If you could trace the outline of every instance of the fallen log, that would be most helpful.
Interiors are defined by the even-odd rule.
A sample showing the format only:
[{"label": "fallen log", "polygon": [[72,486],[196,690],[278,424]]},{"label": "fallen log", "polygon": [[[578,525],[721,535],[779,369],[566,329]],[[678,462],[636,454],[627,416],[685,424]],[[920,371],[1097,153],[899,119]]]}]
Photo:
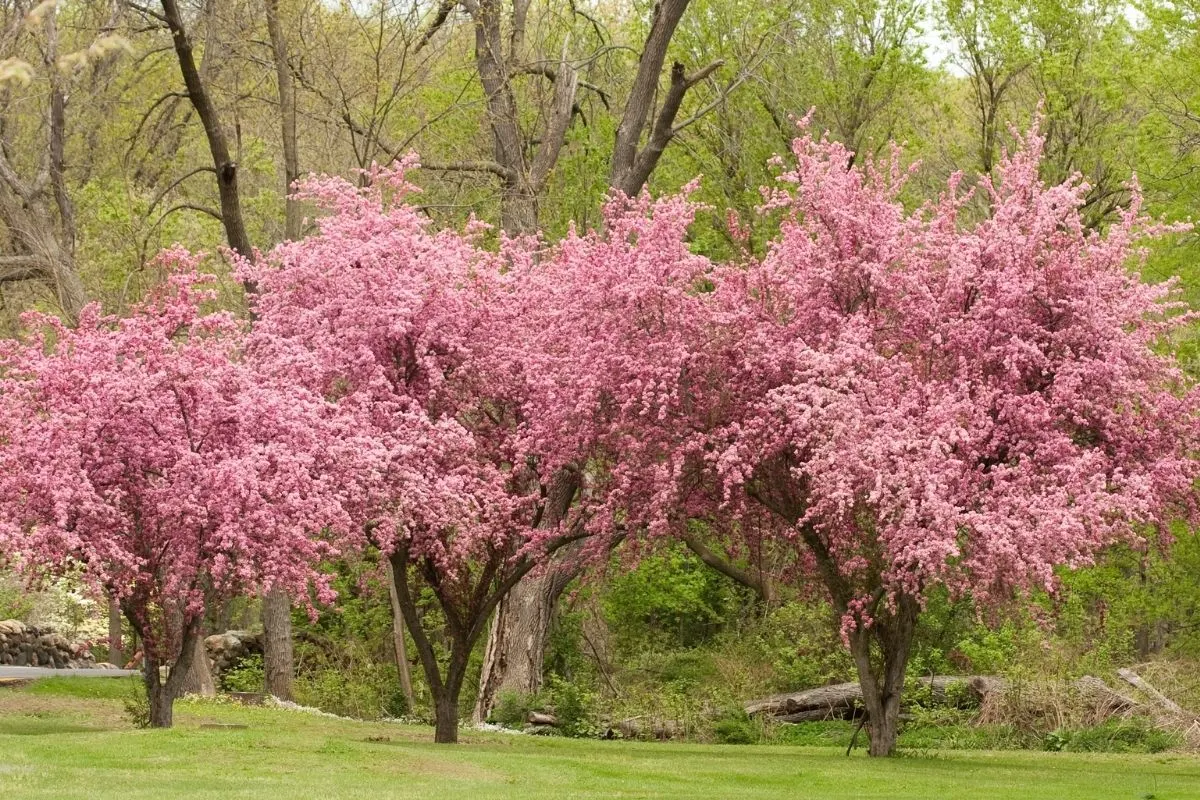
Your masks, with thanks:
[{"label": "fallen log", "polygon": [[776,722],[795,723],[836,720],[841,719],[852,719],[862,713],[857,706],[848,706],[833,708],[819,708],[788,714],[775,715],[771,718]]},{"label": "fallen log", "polygon": [[1124,668],[1118,669],[1117,674],[1124,680],[1154,700],[1157,705],[1169,712],[1181,716],[1192,716],[1186,710],[1164,695],[1157,689],[1131,669]]},{"label": "fallen log", "polygon": [[[751,717],[763,714],[785,721],[809,721],[813,720],[847,718],[862,702],[861,686],[856,682],[847,682],[795,692],[779,694],[751,702],[743,708]],[[948,698],[951,687],[965,686],[977,700],[990,693],[1003,690],[1007,684],[1003,677],[978,675],[980,676],[950,676],[920,677],[917,682],[932,689],[933,700],[944,702]]]},{"label": "fallen log", "polygon": [[[776,695],[749,703],[744,708],[747,714],[753,716],[764,715],[776,721],[793,723],[857,718],[862,712],[862,693],[858,683],[842,683],[795,692]],[[953,699],[950,690],[955,687],[965,687],[971,696],[981,702],[988,696],[1009,690],[1009,682],[1000,676],[976,675],[972,676],[942,676],[918,678],[916,682],[930,688],[933,701],[944,703]],[[1081,697],[1088,699],[1102,715],[1145,713],[1147,705],[1108,686],[1103,680],[1093,676],[1084,676],[1071,683]],[[1162,701],[1180,708],[1159,693]],[[1146,686],[1145,681],[1133,675]],[[1187,714],[1182,710],[1174,713]]]},{"label": "fallen log", "polygon": [[1072,684],[1083,697],[1091,699],[1097,709],[1102,715],[1139,713],[1145,709],[1144,704],[1133,698],[1110,687],[1102,680],[1093,676],[1087,675],[1075,680]]}]

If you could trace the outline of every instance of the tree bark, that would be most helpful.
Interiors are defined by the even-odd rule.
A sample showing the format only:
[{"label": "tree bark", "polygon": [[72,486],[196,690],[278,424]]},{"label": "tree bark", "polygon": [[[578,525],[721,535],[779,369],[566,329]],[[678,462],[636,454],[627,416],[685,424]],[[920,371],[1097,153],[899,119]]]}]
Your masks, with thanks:
[{"label": "tree bark", "polygon": [[405,639],[405,628],[404,619],[397,595],[391,562],[384,560],[393,620],[393,637],[394,651],[398,673],[408,712],[411,713],[415,706],[415,697],[412,684],[410,667]]},{"label": "tree bark", "polygon": [[890,756],[895,752],[905,675],[919,609],[917,600],[902,595],[896,602],[896,611],[878,610],[870,628],[860,625],[850,635],[850,647],[862,689],[863,703],[867,713],[867,727],[869,739],[869,755],[873,757]]},{"label": "tree bark", "polygon": [[295,95],[291,71],[288,61],[288,44],[278,14],[278,0],[265,0],[267,25],[272,45],[277,80],[285,174],[285,239],[294,241],[300,238],[302,219],[300,204],[293,196],[293,185],[300,177],[296,116]]},{"label": "tree bark", "polygon": [[122,627],[122,616],[119,603],[114,599],[110,599],[108,605],[108,662],[119,668],[124,666]]},{"label": "tree bark", "polygon": [[564,552],[543,572],[519,582],[499,604],[490,629],[481,674],[481,683],[473,716],[476,721],[486,721],[503,693],[510,693],[526,697],[534,695],[541,689],[545,651],[556,603],[563,590],[580,571],[577,561]]},{"label": "tree bark", "polygon": [[[181,651],[180,661],[172,669],[172,676],[178,669],[181,675],[175,697],[187,694],[192,694],[204,697],[216,697],[216,690],[210,664],[202,640],[201,629],[197,624],[195,636],[199,639],[199,643],[186,650]],[[179,664],[185,665],[179,670]]]},{"label": "tree bark", "polygon": [[[499,602],[491,626],[485,653],[479,693],[473,715],[475,721],[483,721],[490,715],[502,693],[512,693],[528,697],[541,690],[545,651],[557,599],[574,578],[583,570],[579,555],[582,544],[570,544],[554,555],[543,571],[519,581]],[[564,519],[579,488],[580,476],[576,471],[566,469],[552,480],[538,525],[546,529],[557,527]]]},{"label": "tree bark", "polygon": [[459,699],[469,653],[474,641],[466,630],[451,631],[449,664],[444,677],[432,644],[422,629],[414,598],[409,586],[407,554],[399,550],[389,557],[392,579],[398,604],[414,640],[434,703],[435,723],[435,743],[456,743],[459,719]]},{"label": "tree bark", "polygon": [[445,684],[441,686],[435,698],[435,743],[444,744],[457,744],[460,715],[460,697],[470,647],[461,642],[452,654]]},{"label": "tree bark", "polygon": [[281,700],[290,701],[294,699],[292,686],[293,676],[293,646],[291,612],[291,600],[287,593],[280,589],[274,589],[263,596],[261,614],[264,629],[263,654],[265,692]]},{"label": "tree bark", "polygon": [[[175,663],[170,669],[166,682],[162,681],[159,662],[151,647],[144,647],[144,678],[149,705],[149,726],[155,728],[170,728],[173,724],[173,703],[185,690],[185,684],[191,670],[187,666],[195,663],[197,654],[203,651],[200,620],[196,619],[183,630],[181,637],[181,648]],[[126,611],[126,615],[137,629],[136,617]],[[144,632],[141,638],[146,642]]]},{"label": "tree bark", "polygon": [[225,134],[217,112],[195,62],[191,42],[187,34],[176,0],[162,0],[165,20],[170,30],[175,51],[189,98],[203,126],[217,177],[222,222],[230,248],[246,259],[253,258],[253,249],[244,223],[238,186],[238,166],[231,156]]}]

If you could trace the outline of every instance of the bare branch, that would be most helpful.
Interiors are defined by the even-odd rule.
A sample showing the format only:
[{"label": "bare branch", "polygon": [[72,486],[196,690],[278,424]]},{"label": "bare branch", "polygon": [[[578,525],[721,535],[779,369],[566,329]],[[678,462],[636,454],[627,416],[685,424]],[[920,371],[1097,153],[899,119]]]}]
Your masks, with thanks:
[{"label": "bare branch", "polygon": [[413,53],[417,54],[427,45],[446,22],[456,5],[458,5],[458,0],[441,0],[437,11],[434,18],[429,27],[414,46]]},{"label": "bare branch", "polygon": [[457,172],[469,172],[490,173],[507,180],[511,178],[510,172],[497,162],[484,160],[475,161],[441,162],[432,161],[428,162],[423,161],[419,164],[420,168],[436,171]]}]

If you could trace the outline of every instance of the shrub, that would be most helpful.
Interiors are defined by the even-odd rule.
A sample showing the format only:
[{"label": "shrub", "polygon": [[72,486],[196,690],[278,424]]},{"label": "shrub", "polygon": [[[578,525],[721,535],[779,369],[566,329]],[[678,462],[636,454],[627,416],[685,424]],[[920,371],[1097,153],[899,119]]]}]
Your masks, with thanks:
[{"label": "shrub", "polygon": [[501,691],[489,718],[490,722],[511,728],[519,729],[523,727],[532,708],[532,699],[527,695],[519,692],[509,691]]},{"label": "shrub", "polygon": [[1061,729],[1049,732],[1043,739],[1043,746],[1045,750],[1074,752],[1147,753],[1159,753],[1178,746],[1182,740],[1178,736],[1155,727],[1145,720],[1133,718],[1125,720],[1111,720],[1092,727],[1077,729]]},{"label": "shrub", "polygon": [[223,672],[220,678],[220,688],[227,692],[262,692],[264,687],[264,677],[263,656],[259,654],[250,654],[240,660],[237,664]]},{"label": "shrub", "polygon": [[713,735],[718,742],[724,744],[757,744],[762,738],[762,732],[759,726],[740,708],[726,710],[713,724]]},{"label": "shrub", "polygon": [[549,678],[546,687],[542,694],[543,703],[553,711],[558,723],[558,731],[567,737],[591,737],[599,735],[601,728],[595,712],[596,698],[579,683],[568,681],[553,675]]},{"label": "shrub", "polygon": [[123,708],[126,716],[135,728],[150,728],[150,705],[148,695],[144,681],[135,675],[134,679],[130,681],[130,687],[129,692],[123,702]]}]

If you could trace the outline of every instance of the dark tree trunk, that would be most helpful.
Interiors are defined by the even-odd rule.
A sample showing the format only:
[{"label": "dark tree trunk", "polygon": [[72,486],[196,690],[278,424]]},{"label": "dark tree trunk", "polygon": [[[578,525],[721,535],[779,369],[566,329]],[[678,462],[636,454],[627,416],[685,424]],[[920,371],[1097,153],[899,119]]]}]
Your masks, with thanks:
[{"label": "dark tree trunk", "polygon": [[891,756],[895,753],[906,669],[910,654],[919,608],[916,599],[902,597],[897,600],[895,612],[879,608],[870,628],[859,626],[850,636],[851,651],[859,677],[866,714],[870,757]]},{"label": "dark tree trunk", "polygon": [[391,571],[397,604],[411,633],[433,698],[435,718],[435,743],[457,743],[459,716],[459,700],[470,651],[479,634],[470,630],[455,629],[450,631],[450,650],[449,663],[444,676],[429,638],[425,635],[409,585],[407,555],[401,550],[390,556]]},{"label": "dark tree trunk", "polygon": [[[188,668],[195,660],[198,652],[202,653],[200,620],[196,619],[183,629],[181,640],[181,648],[175,663],[171,668],[165,682],[161,680],[160,664],[151,647],[145,647],[144,661],[144,678],[149,705],[149,725],[153,728],[170,728],[173,724],[173,703],[183,692],[188,675],[192,671]],[[126,611],[126,615],[137,630],[137,618]],[[145,641],[144,633],[141,638]]]},{"label": "dark tree trunk", "polygon": [[166,686],[160,681],[159,666],[155,660],[148,658],[145,661],[145,680],[149,706],[149,726],[153,728],[170,728],[173,724],[173,704],[175,697],[169,693]]},{"label": "dark tree trunk", "polygon": [[[571,544],[555,555],[542,573],[522,579],[499,601],[492,622],[482,668],[479,693],[473,715],[476,721],[483,721],[489,716],[501,694],[510,692],[523,696],[535,695],[541,689],[545,650],[557,601],[564,590],[581,571],[580,544]],[[552,481],[538,526],[553,529],[564,520],[579,486],[579,473],[566,469]]]},{"label": "dark tree trunk", "polygon": [[[177,0],[162,0],[165,21],[171,31],[173,44],[189,98],[204,128],[216,176],[222,222],[230,249],[248,259],[253,259],[253,251],[245,225],[241,207],[238,185],[238,166],[231,156],[225,133],[194,58],[192,43],[185,28]],[[247,290],[253,292],[255,287],[248,285]]]},{"label": "dark tree trunk", "polygon": [[263,655],[265,692],[281,700],[293,700],[293,651],[291,601],[287,593],[280,589],[274,589],[263,597],[261,615],[264,628]]},{"label": "dark tree trunk", "polygon": [[460,717],[460,707],[459,703],[470,647],[464,642],[454,642],[452,646],[451,660],[445,682],[440,684],[434,693],[435,711],[435,743],[453,744],[458,742],[458,728]]}]

